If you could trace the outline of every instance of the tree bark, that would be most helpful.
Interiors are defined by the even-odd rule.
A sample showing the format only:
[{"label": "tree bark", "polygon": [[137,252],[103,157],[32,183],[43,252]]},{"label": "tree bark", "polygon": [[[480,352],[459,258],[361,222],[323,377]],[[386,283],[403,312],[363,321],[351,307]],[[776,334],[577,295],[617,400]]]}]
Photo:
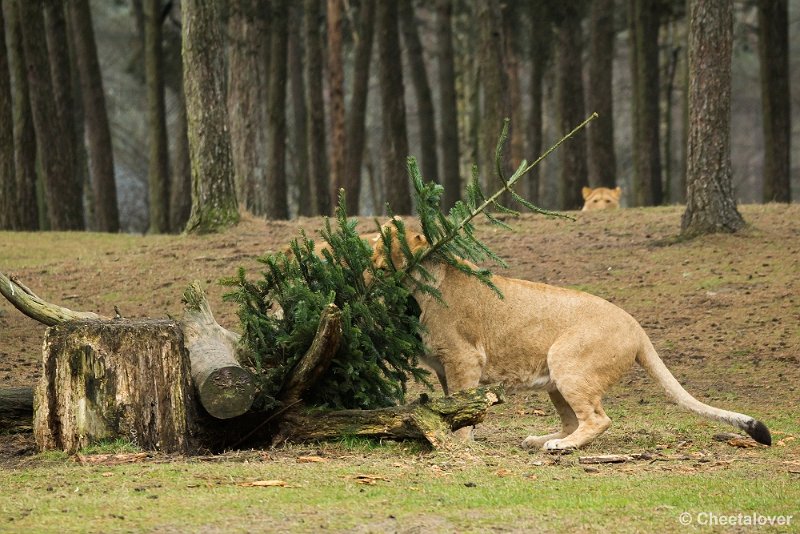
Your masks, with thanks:
[{"label": "tree bark", "polygon": [[588,128],[589,154],[589,186],[612,188],[616,187],[616,160],[614,148],[613,93],[614,28],[614,0],[596,0],[591,3],[590,28],[589,84],[591,88],[587,95],[589,111],[598,113],[598,119]]},{"label": "tree bark", "polygon": [[640,206],[660,205],[663,201],[661,178],[660,140],[659,85],[659,47],[658,39],[660,23],[659,4],[645,0],[631,0],[629,4],[630,31],[632,58],[631,64],[633,89],[634,157],[634,172],[632,197],[635,205]]},{"label": "tree bark", "polygon": [[263,214],[262,198],[264,185],[263,164],[259,142],[259,134],[262,128],[260,121],[261,116],[258,111],[259,101],[266,92],[259,84],[258,55],[259,42],[263,37],[258,31],[256,20],[261,15],[257,12],[260,6],[252,0],[237,0],[229,4],[228,32],[229,44],[229,73],[227,105],[230,124],[231,143],[237,199],[246,209],[255,214]]},{"label": "tree bark", "polygon": [[[530,95],[531,101],[528,119],[528,145],[527,150],[530,158],[537,158],[542,154],[543,148],[543,83],[545,71],[551,54],[552,46],[553,28],[551,19],[539,7],[536,3],[531,3],[529,13],[531,18],[530,67]],[[530,172],[526,180],[527,188],[526,198],[538,205],[540,201],[540,167],[536,166]]]},{"label": "tree bark", "polygon": [[758,11],[759,37],[758,42],[760,68],[764,145],[764,172],[763,201],[768,202],[791,202],[791,106],[788,27],[788,0],[758,0]]},{"label": "tree bark", "polygon": [[308,123],[308,158],[312,197],[316,214],[323,215],[328,215],[332,214],[330,202],[328,164],[325,125],[325,108],[323,96],[323,79],[322,40],[320,32],[320,21],[321,17],[320,4],[319,0],[304,0],[305,12],[306,68]]},{"label": "tree bark", "polygon": [[272,16],[271,46],[270,59],[269,102],[268,139],[269,151],[267,176],[266,216],[271,219],[289,219],[286,174],[286,136],[287,132],[286,113],[287,62],[288,50],[288,2],[284,0],[271,0]]},{"label": "tree bark", "polygon": [[145,73],[147,90],[148,112],[149,159],[148,173],[149,193],[149,233],[164,233],[168,232],[169,214],[169,169],[166,119],[164,75],[162,41],[161,0],[144,0],[145,26]]},{"label": "tree bark", "polygon": [[4,5],[9,47],[8,56],[14,80],[13,97],[14,161],[16,180],[16,193],[18,229],[31,231],[40,229],[40,215],[36,191],[37,174],[36,169],[36,158],[37,144],[32,115],[27,76],[27,71],[17,1],[6,1]]},{"label": "tree bark", "polygon": [[406,159],[408,155],[408,144],[406,126],[406,113],[403,90],[403,77],[398,26],[398,7],[396,3],[379,1],[377,6],[376,19],[379,56],[379,79],[381,94],[382,137],[383,145],[381,153],[381,172],[383,177],[385,196],[394,214],[402,215],[412,213],[412,204],[409,181],[406,169]]},{"label": "tree bark", "polygon": [[436,24],[437,48],[437,62],[439,78],[439,101],[440,111],[439,132],[442,155],[442,161],[440,179],[444,187],[443,208],[449,210],[461,197],[460,156],[459,150],[458,121],[455,64],[455,58],[453,46],[452,16],[453,4],[452,0],[437,0]]},{"label": "tree bark", "polygon": [[415,16],[413,0],[400,0],[398,3],[399,17],[410,75],[417,101],[417,109],[420,132],[420,168],[425,179],[439,181],[437,149],[437,137],[434,104],[426,68],[423,48],[417,28],[418,22]]},{"label": "tree bark", "polygon": [[488,408],[504,401],[504,394],[501,386],[490,386],[461,391],[448,397],[433,399],[424,394],[417,402],[402,406],[371,410],[306,411],[296,410],[285,415],[273,443],[309,441],[336,439],[342,436],[355,436],[379,439],[411,439],[427,441],[434,448],[447,446],[452,431],[482,422]]},{"label": "tree bark", "polygon": [[291,97],[293,116],[292,142],[295,166],[295,183],[298,190],[298,215],[303,216],[311,216],[316,212],[312,203],[311,186],[309,178],[307,130],[308,126],[306,100],[306,84],[304,78],[304,50],[302,32],[304,17],[303,5],[297,1],[290,4],[289,18],[288,55],[288,65],[291,88]]},{"label": "tree bark", "polygon": [[731,56],[732,48],[733,9],[731,0],[695,0],[689,3],[689,129],[687,184],[687,206],[682,218],[682,234],[686,236],[719,232],[734,232],[744,227],[744,221],[737,210],[732,185],[730,151]]},{"label": "tree bark", "polygon": [[16,230],[19,226],[19,218],[17,210],[18,197],[14,161],[13,107],[11,88],[10,72],[6,48],[5,29],[5,18],[0,4],[0,230]]},{"label": "tree bark", "polygon": [[92,191],[94,200],[95,228],[100,231],[116,233],[120,230],[119,221],[112,144],[102,79],[88,0],[73,0],[69,5],[72,30],[76,53],[76,62],[81,84],[81,92],[90,157]]},{"label": "tree bark", "polygon": [[[583,95],[584,91],[582,77],[582,34],[578,9],[573,7],[560,23],[557,34],[558,84],[557,92],[559,123],[562,133],[567,133],[584,120],[585,116]],[[560,150],[561,158],[561,172],[558,191],[559,209],[566,210],[580,209],[583,203],[581,188],[588,183],[586,136],[581,132],[568,141]]]},{"label": "tree bark", "polygon": [[375,0],[363,0],[360,10],[358,39],[356,44],[353,71],[353,82],[351,96],[350,110],[347,117],[347,137],[348,141],[345,170],[345,187],[347,191],[347,205],[348,215],[357,215],[359,210],[363,156],[365,144],[366,116],[370,75],[370,66],[372,54],[375,17]]},{"label": "tree bark", "polygon": [[251,374],[241,366],[235,357],[240,336],[221,327],[215,320],[203,291],[196,281],[184,293],[185,312],[180,323],[185,345],[191,357],[191,374],[197,396],[208,413],[217,419],[228,419],[241,415],[249,410],[253,403],[256,392],[255,382]]},{"label": "tree bark", "polygon": [[192,192],[191,167],[189,149],[186,104],[186,98],[184,89],[183,76],[178,76],[176,124],[175,128],[176,134],[174,144],[174,153],[171,160],[170,195],[170,206],[169,210],[170,222],[170,232],[179,233],[185,228],[191,214],[192,202]]},{"label": "tree bark", "polygon": [[331,137],[330,184],[331,204],[336,206],[339,190],[345,187],[345,163],[346,145],[345,114],[344,79],[344,65],[342,35],[342,13],[343,9],[342,0],[327,0],[328,92]]},{"label": "tree bark", "polygon": [[225,104],[222,35],[220,26],[222,5],[218,2],[203,0],[184,0],[182,6],[183,73],[187,109],[189,146],[192,171],[192,208],[186,231],[192,233],[203,233],[214,232],[235,224],[240,221],[233,177],[233,168],[229,133],[227,129],[227,110]]},{"label": "tree bark", "polygon": [[72,173],[77,184],[83,201],[83,191],[86,175],[80,164],[81,153],[85,152],[82,133],[82,109],[74,94],[77,89],[73,81],[74,52],[70,50],[65,9],[66,5],[65,0],[44,0],[45,28],[52,83],[57,113],[64,136],[61,140],[70,159],[70,166],[66,172]]},{"label": "tree bark", "polygon": [[70,322],[52,327],[46,331],[44,346],[44,371],[35,392],[34,436],[39,450],[58,449],[73,453],[93,442],[105,439],[126,439],[145,449],[184,453],[192,450],[190,422],[195,421],[189,361],[180,330],[175,322],[160,320],[123,321],[101,322]]},{"label": "tree bark", "polygon": [[501,5],[503,37],[503,50],[508,88],[509,112],[507,116],[511,119],[510,126],[510,136],[508,149],[511,168],[516,170],[524,158],[524,136],[521,86],[520,85],[520,70],[518,50],[523,46],[519,41],[519,36],[521,32],[520,19],[523,6],[517,3],[508,2]]},{"label": "tree bark", "polygon": [[[485,190],[494,190],[496,185],[495,152],[498,140],[505,118],[509,117],[511,112],[503,45],[502,21],[498,0],[487,0],[478,4],[477,16],[479,21],[479,40],[480,46],[478,56],[481,74],[480,79],[483,92],[483,108],[480,121],[479,152],[478,160]],[[506,147],[501,165],[507,172],[511,161],[509,152]]]},{"label": "tree bark", "polygon": [[54,95],[54,83],[51,74],[46,38],[43,0],[24,0],[17,3],[21,24],[25,60],[27,68],[27,79],[34,127],[36,135],[49,223],[51,230],[83,230],[84,226],[81,185],[74,170],[74,145],[70,144],[71,133],[65,129]]}]

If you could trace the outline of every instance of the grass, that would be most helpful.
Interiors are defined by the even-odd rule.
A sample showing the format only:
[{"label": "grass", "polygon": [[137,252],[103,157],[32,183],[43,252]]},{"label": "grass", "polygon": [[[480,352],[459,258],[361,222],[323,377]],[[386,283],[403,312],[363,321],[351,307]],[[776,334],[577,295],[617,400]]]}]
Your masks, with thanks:
[{"label": "grass", "polygon": [[[513,531],[611,530],[618,532],[680,530],[679,513],[697,513],[783,515],[795,514],[800,497],[797,481],[788,474],[766,476],[758,464],[735,463],[723,470],[697,473],[690,476],[672,466],[658,465],[636,472],[606,465],[589,474],[573,457],[565,457],[556,466],[536,466],[538,454],[510,470],[497,463],[474,460],[481,451],[474,448],[467,456],[406,454],[392,446],[391,456],[384,451],[360,457],[358,463],[345,456],[320,463],[298,463],[293,460],[207,463],[187,461],[88,467],[65,461],[59,465],[7,472],[0,502],[0,530],[36,532],[133,530],[138,531],[247,531],[286,530],[309,532],[324,529],[346,532],[358,528],[377,531],[406,529],[421,525],[432,532],[479,531],[505,526]],[[284,480],[287,487],[241,487],[242,482]],[[376,476],[372,485],[359,484],[359,475]]]}]

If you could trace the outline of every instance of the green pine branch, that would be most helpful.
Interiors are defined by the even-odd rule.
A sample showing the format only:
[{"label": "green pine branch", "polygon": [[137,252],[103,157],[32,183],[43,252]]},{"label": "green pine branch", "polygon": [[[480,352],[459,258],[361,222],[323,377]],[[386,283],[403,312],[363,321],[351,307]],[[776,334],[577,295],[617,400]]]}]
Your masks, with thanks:
[{"label": "green pine branch", "polygon": [[[410,278],[418,289],[430,293],[431,289],[425,283],[429,276],[422,266],[424,260],[435,257],[444,261],[465,273],[476,277],[502,296],[491,280],[491,274],[487,269],[474,268],[460,260],[465,259],[477,263],[487,259],[506,267],[505,262],[473,235],[475,228],[473,222],[478,215],[484,215],[490,223],[506,229],[511,228],[491,212],[489,207],[500,213],[519,215],[517,211],[500,203],[500,198],[507,193],[517,202],[532,212],[549,216],[575,220],[570,216],[538,207],[515,192],[514,188],[520,180],[549,155],[598,116],[594,113],[529,164],[524,159],[510,178],[506,179],[502,167],[503,149],[508,138],[509,119],[505,120],[495,151],[495,174],[501,185],[493,194],[487,197],[481,189],[477,167],[473,166],[472,179],[467,187],[465,200],[457,202],[446,216],[441,209],[442,187],[434,182],[425,182],[421,175],[415,158],[409,157],[407,162],[417,201],[417,209],[423,233],[431,246],[415,255],[411,253],[405,239],[405,229],[401,219],[391,219],[396,229],[407,264],[401,269],[406,279]],[[390,257],[391,236],[381,227],[387,257]],[[409,276],[414,272],[420,273],[421,281]]]}]

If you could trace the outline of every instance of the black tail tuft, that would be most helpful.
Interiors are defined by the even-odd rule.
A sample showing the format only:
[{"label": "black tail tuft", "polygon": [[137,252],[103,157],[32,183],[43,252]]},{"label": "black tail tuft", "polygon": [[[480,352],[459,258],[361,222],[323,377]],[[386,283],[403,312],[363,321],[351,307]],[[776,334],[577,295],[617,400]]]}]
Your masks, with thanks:
[{"label": "black tail tuft", "polygon": [[772,440],[770,432],[764,423],[755,419],[751,419],[743,428],[753,439],[759,443],[769,446],[772,444]]}]

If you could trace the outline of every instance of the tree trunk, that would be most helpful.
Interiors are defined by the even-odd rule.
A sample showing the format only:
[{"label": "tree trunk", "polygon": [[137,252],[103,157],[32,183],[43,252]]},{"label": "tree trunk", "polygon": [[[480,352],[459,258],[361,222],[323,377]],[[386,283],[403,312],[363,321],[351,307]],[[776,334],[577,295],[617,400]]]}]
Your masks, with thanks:
[{"label": "tree trunk", "polygon": [[69,168],[65,171],[72,174],[81,196],[82,211],[81,216],[85,219],[83,211],[83,191],[86,178],[85,168],[80,165],[81,153],[85,152],[82,133],[82,110],[74,95],[76,88],[73,82],[74,53],[70,50],[65,9],[66,5],[65,0],[45,0],[44,6],[46,37],[50,68],[57,113],[64,137],[60,139],[70,159]]},{"label": "tree trunk", "polygon": [[438,166],[436,125],[433,100],[425,64],[423,48],[417,28],[418,22],[415,17],[413,0],[400,0],[398,3],[399,17],[410,75],[417,101],[417,108],[420,133],[420,167],[423,177],[427,180],[439,181]]},{"label": "tree trunk", "polygon": [[406,114],[403,90],[404,86],[398,27],[398,7],[396,3],[379,1],[377,6],[376,19],[379,56],[379,79],[381,94],[381,112],[383,128],[382,137],[383,145],[381,153],[381,172],[383,177],[386,200],[394,214],[403,215],[412,213],[412,202],[408,175],[406,169],[406,159],[408,155],[408,144],[406,128]]},{"label": "tree trunk", "polygon": [[[557,43],[558,71],[558,104],[559,124],[562,132],[566,134],[585,119],[582,74],[582,35],[579,15],[574,8],[563,20],[558,29]],[[568,141],[560,150],[561,158],[561,174],[558,191],[559,209],[566,210],[580,209],[583,203],[581,188],[588,184],[587,167],[586,136],[581,132]]]},{"label": "tree trunk", "polygon": [[763,201],[768,202],[791,202],[791,104],[788,29],[788,0],[758,0],[759,50],[764,144],[764,172]]},{"label": "tree trunk", "polygon": [[503,52],[505,60],[506,76],[508,86],[509,114],[507,115],[511,120],[509,151],[511,169],[516,169],[525,157],[524,150],[524,125],[522,106],[522,96],[520,82],[520,70],[518,49],[523,46],[519,41],[519,36],[521,32],[520,19],[523,6],[517,3],[509,2],[501,5],[503,36]]},{"label": "tree trunk", "polygon": [[230,133],[237,198],[246,209],[255,214],[263,213],[261,198],[263,191],[263,164],[260,157],[259,133],[262,127],[258,110],[259,100],[265,92],[259,85],[258,56],[259,41],[264,37],[257,31],[256,18],[261,15],[256,11],[261,7],[252,0],[237,0],[229,4],[228,32],[229,40],[229,73],[227,105],[230,124]]},{"label": "tree trunk", "polygon": [[182,74],[178,79],[176,121],[175,128],[176,134],[174,144],[174,153],[171,160],[170,197],[169,215],[170,219],[170,232],[179,233],[185,228],[190,216],[192,204],[192,193],[191,168],[189,151],[186,103]]},{"label": "tree trunk", "polygon": [[272,0],[271,5],[272,12],[271,25],[272,23],[270,62],[271,66],[269,83],[268,140],[269,150],[267,174],[266,216],[271,219],[289,219],[286,174],[286,101],[288,38],[288,2],[284,0]]},{"label": "tree trunk", "polygon": [[288,61],[293,117],[292,141],[295,166],[295,183],[298,190],[298,215],[303,216],[312,216],[315,212],[312,202],[311,185],[309,180],[307,130],[308,126],[306,100],[306,84],[304,78],[304,56],[302,32],[304,16],[303,5],[298,2],[292,2],[289,9]]},{"label": "tree trunk", "polygon": [[325,125],[325,108],[323,96],[323,74],[322,43],[320,31],[320,21],[321,17],[320,4],[319,0],[304,0],[305,12],[306,70],[308,123],[308,157],[310,180],[312,188],[312,198],[315,208],[315,213],[321,215],[330,215],[332,211],[330,202],[328,164]]},{"label": "tree trunk", "polygon": [[37,145],[30,103],[26,63],[23,46],[22,33],[20,25],[18,6],[16,1],[7,1],[4,5],[9,47],[8,52],[9,64],[14,78],[13,99],[14,161],[16,180],[16,203],[18,230],[38,230],[40,226],[39,219],[40,215],[36,191],[36,155]]},{"label": "tree trunk", "polygon": [[[505,118],[510,116],[510,102],[503,47],[502,21],[498,0],[487,0],[478,4],[477,16],[479,21],[479,40],[480,46],[478,56],[481,73],[480,79],[483,92],[483,108],[480,121],[479,154],[478,161],[480,166],[483,187],[487,190],[494,190],[496,186],[495,153],[498,140]],[[506,173],[510,166],[510,155],[507,146],[501,164]]]},{"label": "tree trunk", "polygon": [[589,84],[591,88],[587,95],[588,99],[589,111],[598,113],[598,119],[588,128],[589,154],[589,186],[612,188],[616,187],[616,160],[614,148],[613,79],[614,43],[615,38],[614,27],[614,0],[596,0],[591,3],[590,32]]},{"label": "tree trunk", "polygon": [[205,2],[201,0],[184,0],[182,6],[183,67],[188,123],[188,134],[192,174],[192,209],[186,231],[192,233],[214,232],[238,223],[239,216],[234,184],[232,159],[229,133],[227,129],[227,110],[225,104],[222,35],[220,25],[222,4],[215,2]]},{"label": "tree trunk", "polygon": [[54,82],[51,75],[44,20],[44,2],[40,0],[18,1],[20,21],[26,21],[21,26],[33,122],[36,135],[49,223],[52,230],[84,230],[81,184],[74,172],[74,146],[70,144],[71,133],[65,130],[54,95]]},{"label": "tree trunk", "polygon": [[[527,151],[530,158],[537,158],[542,154],[543,148],[543,83],[545,71],[551,53],[553,32],[552,21],[541,12],[536,3],[531,3],[529,14],[531,21],[530,64],[530,93],[531,103],[528,118],[528,144]],[[538,205],[541,199],[540,190],[540,167],[536,166],[530,172],[527,178],[527,193],[526,198]]]},{"label": "tree trunk", "polygon": [[346,143],[345,117],[344,78],[344,65],[342,35],[342,13],[343,9],[342,0],[327,0],[328,91],[331,139],[330,182],[331,205],[336,205],[339,190],[345,187],[345,165]]},{"label": "tree trunk", "polygon": [[73,0],[69,5],[73,37],[76,53],[76,61],[81,83],[81,92],[90,156],[92,192],[94,201],[95,227],[99,231],[115,233],[119,231],[119,221],[112,144],[101,73],[98,59],[91,14],[88,0]]},{"label": "tree trunk", "polygon": [[629,6],[630,30],[632,58],[631,71],[633,87],[634,159],[634,172],[632,197],[635,205],[640,206],[660,205],[663,200],[661,180],[660,145],[659,80],[659,45],[658,40],[660,21],[658,4],[645,0],[631,0]]},{"label": "tree trunk", "polygon": [[149,233],[164,233],[168,231],[169,213],[169,169],[166,118],[162,39],[161,0],[144,0],[145,26],[145,68],[148,108],[149,161],[148,172],[149,194]]},{"label": "tree trunk", "polygon": [[455,66],[455,59],[453,45],[452,16],[453,0],[437,0],[436,24],[437,54],[437,62],[439,78],[439,102],[440,110],[439,133],[442,156],[441,172],[439,176],[444,188],[443,208],[449,210],[461,197],[460,161]]},{"label": "tree trunk", "polygon": [[370,66],[373,47],[373,40],[375,17],[375,0],[364,0],[361,5],[360,12],[358,38],[355,49],[355,55],[353,69],[353,83],[351,95],[350,108],[347,118],[347,137],[348,141],[345,170],[345,187],[347,191],[347,205],[348,215],[355,215],[359,213],[362,167],[365,142],[366,116],[370,75]]},{"label": "tree trunk", "polygon": [[345,435],[381,439],[408,439],[423,440],[435,448],[446,446],[451,439],[451,432],[460,428],[471,426],[483,421],[488,408],[505,400],[502,387],[492,386],[460,391],[446,398],[431,399],[424,394],[419,401],[403,406],[372,410],[344,410],[307,413],[299,409],[285,415],[273,443],[337,439]]},{"label": "tree trunk", "polygon": [[192,448],[190,422],[194,420],[189,360],[178,325],[174,321],[154,320],[72,323],[51,327],[45,335],[44,352],[44,371],[35,392],[34,433],[39,450],[58,449],[73,453],[100,439],[127,439],[145,449],[155,449],[170,452],[189,452]]},{"label": "tree trunk", "polygon": [[18,199],[14,159],[13,108],[11,89],[10,71],[6,49],[5,28],[5,18],[0,4],[0,230],[16,230],[19,226],[19,218],[17,208]]},{"label": "tree trunk", "polygon": [[689,24],[689,124],[687,190],[687,206],[682,218],[682,234],[688,236],[718,232],[734,232],[744,227],[744,221],[737,210],[732,185],[730,151],[731,56],[732,50],[733,9],[731,0],[690,1]]}]

